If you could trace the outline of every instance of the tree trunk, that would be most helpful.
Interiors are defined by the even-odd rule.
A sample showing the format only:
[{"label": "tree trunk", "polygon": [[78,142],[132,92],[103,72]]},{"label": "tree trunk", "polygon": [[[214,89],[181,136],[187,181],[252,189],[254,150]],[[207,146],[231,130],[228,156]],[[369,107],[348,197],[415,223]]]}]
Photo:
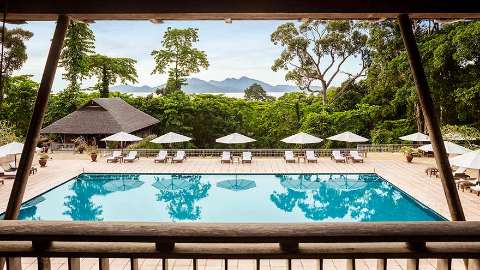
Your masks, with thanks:
[{"label": "tree trunk", "polygon": [[102,75],[102,81],[100,95],[101,98],[108,98],[109,96],[109,81],[107,73],[107,70],[105,66],[103,66]]},{"label": "tree trunk", "polygon": [[425,133],[424,118],[421,107],[420,106],[417,99],[414,105],[415,115],[416,124],[418,132]]}]

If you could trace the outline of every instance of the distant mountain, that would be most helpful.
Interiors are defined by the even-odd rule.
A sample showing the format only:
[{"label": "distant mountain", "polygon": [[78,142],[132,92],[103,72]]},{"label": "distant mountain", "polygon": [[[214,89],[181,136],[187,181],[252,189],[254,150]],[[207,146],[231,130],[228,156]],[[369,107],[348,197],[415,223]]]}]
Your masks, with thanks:
[{"label": "distant mountain", "polygon": [[[262,81],[244,76],[240,78],[228,78],[222,81],[216,81],[214,80],[206,81],[196,78],[191,78],[187,80],[187,85],[183,86],[183,90],[188,93],[232,93],[243,92],[246,88],[255,83],[261,85],[266,92],[287,92],[296,91],[297,87],[290,85],[272,85]],[[141,86],[121,85],[111,87],[111,90],[116,91],[130,93],[145,93],[154,92],[156,88],[163,87],[164,85],[153,87],[146,85]]]}]

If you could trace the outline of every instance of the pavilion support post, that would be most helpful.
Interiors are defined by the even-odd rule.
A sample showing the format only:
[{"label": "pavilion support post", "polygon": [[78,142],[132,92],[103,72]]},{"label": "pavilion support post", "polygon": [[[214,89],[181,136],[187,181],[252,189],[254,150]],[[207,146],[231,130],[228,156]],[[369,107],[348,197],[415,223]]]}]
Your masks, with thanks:
[{"label": "pavilion support post", "polygon": [[428,129],[433,148],[435,158],[446,197],[451,217],[455,221],[465,221],[465,217],[456,187],[441,133],[438,119],[435,110],[432,98],[430,92],[427,80],[423,67],[420,54],[417,46],[409,17],[406,13],[398,16],[402,38],[408,55],[409,63],[416,86],[416,90]]},{"label": "pavilion support post", "polygon": [[[411,70],[416,86],[416,91],[422,110],[428,130],[433,149],[434,155],[439,172],[452,221],[465,221],[465,217],[453,176],[441,133],[438,119],[430,92],[426,76],[423,67],[420,54],[417,46],[410,19],[407,14],[400,14],[398,17],[402,38],[406,49]],[[449,262],[439,259],[439,265],[448,265]],[[413,260],[410,262],[413,267]]]},{"label": "pavilion support post", "polygon": [[[31,167],[36,147],[48,101],[49,96],[53,82],[63,43],[69,23],[69,17],[65,15],[59,15],[57,21],[57,23],[49,52],[42,77],[30,123],[28,129],[24,146],[11,192],[4,218],[6,220],[12,220],[17,218],[23,198]],[[6,261],[0,257],[0,270]]]}]

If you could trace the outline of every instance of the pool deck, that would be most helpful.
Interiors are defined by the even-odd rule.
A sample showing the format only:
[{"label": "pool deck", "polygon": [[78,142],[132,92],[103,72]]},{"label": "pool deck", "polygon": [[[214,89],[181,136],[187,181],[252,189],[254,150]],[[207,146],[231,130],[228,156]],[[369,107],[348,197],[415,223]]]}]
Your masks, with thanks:
[{"label": "pool deck", "polygon": [[[165,163],[154,163],[152,159],[143,158],[132,163],[106,163],[102,157],[98,162],[91,162],[86,155],[60,153],[51,155],[46,168],[40,168],[37,164],[38,172],[29,178],[24,200],[34,197],[50,189],[83,172],[120,173],[124,172],[135,173],[368,173],[375,172],[426,205],[445,217],[449,218],[448,210],[440,179],[425,175],[425,168],[434,166],[434,160],[430,158],[415,158],[413,163],[408,164],[400,153],[370,153],[363,163],[336,163],[328,158],[320,158],[317,163],[304,163],[286,164],[282,158],[254,158],[252,164],[221,164],[219,159],[209,158],[189,158],[183,163],[177,164]],[[480,197],[471,193],[459,191],[460,196],[467,220],[480,220]],[[5,211],[13,180],[5,180],[5,184],[0,186],[0,212]],[[276,270],[285,269],[285,263],[281,260],[262,260],[262,269]],[[220,260],[199,260],[199,269],[214,270],[223,268]],[[254,269],[253,261],[231,260],[228,269]],[[171,260],[169,269],[191,269],[191,260]],[[140,260],[141,269],[162,269],[158,260]],[[294,269],[313,269],[314,260],[294,260]],[[325,260],[325,269],[344,269],[344,261],[339,260]],[[357,269],[375,269],[376,264],[375,260],[357,260]],[[128,269],[128,261],[120,259],[111,259],[111,269]],[[406,269],[406,260],[393,260],[389,265],[389,269]],[[98,265],[98,260],[92,259],[82,259],[82,269],[90,269]],[[52,259],[52,269],[66,269],[66,261],[62,259]],[[435,260],[421,260],[421,269],[435,269]],[[35,259],[23,259],[24,269],[36,269]],[[454,269],[464,269],[463,264],[459,261],[454,263]],[[471,177],[477,176],[476,172],[470,172]]]}]

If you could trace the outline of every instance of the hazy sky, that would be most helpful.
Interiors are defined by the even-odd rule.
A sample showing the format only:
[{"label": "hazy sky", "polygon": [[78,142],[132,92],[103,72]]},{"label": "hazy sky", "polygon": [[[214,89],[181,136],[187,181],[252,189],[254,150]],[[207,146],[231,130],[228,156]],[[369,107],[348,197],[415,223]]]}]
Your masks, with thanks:
[{"label": "hazy sky", "polygon": [[[271,84],[285,84],[284,72],[272,72],[271,67],[274,60],[281,52],[281,48],[274,45],[270,40],[270,35],[283,21],[233,21],[232,25],[221,21],[167,21],[161,24],[156,24],[146,21],[97,21],[90,25],[96,37],[96,49],[98,53],[114,57],[129,57],[137,60],[136,68],[139,76],[137,85],[145,85],[156,86],[166,82],[166,75],[151,74],[154,64],[153,59],[150,54],[152,50],[161,48],[161,41],[164,33],[168,27],[184,28],[189,27],[198,28],[200,41],[196,44],[198,48],[206,51],[211,67],[191,76],[206,80],[222,80],[226,78],[246,76],[264,81]],[[54,22],[29,22],[28,24],[17,26],[10,25],[9,28],[16,27],[21,27],[34,33],[33,38],[27,42],[28,60],[22,69],[16,74],[33,74],[35,80],[39,81],[42,73],[54,28]],[[68,83],[61,78],[63,70],[59,67],[54,84],[54,92],[63,89]],[[352,60],[348,68],[353,70],[359,64]],[[91,86],[95,81],[86,79],[83,86]]]}]

